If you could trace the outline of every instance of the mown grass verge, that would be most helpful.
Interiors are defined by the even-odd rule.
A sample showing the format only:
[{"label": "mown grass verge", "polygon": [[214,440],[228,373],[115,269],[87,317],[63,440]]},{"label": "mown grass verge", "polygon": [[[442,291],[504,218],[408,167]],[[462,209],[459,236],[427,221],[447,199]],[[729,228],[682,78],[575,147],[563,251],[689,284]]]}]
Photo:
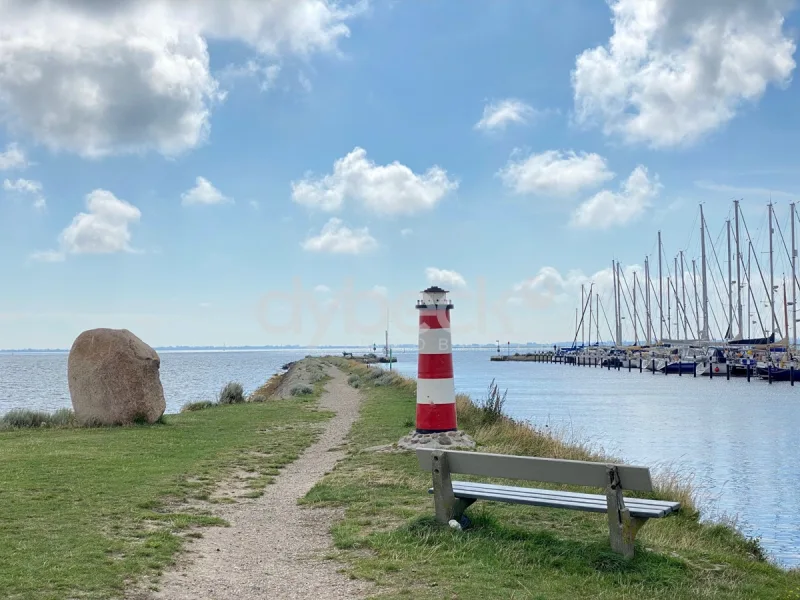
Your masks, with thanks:
[{"label": "mown grass verge", "polygon": [[282,401],[217,405],[202,411],[167,416],[162,424],[111,428],[19,429],[0,432],[0,598],[7,600],[105,599],[120,597],[126,586],[159,574],[172,560],[186,536],[198,537],[200,526],[226,525],[209,512],[218,483],[244,470],[254,477],[246,479],[255,497],[282,468],[313,442],[330,413],[317,410],[317,401],[325,382],[317,383],[314,394]]},{"label": "mown grass verge", "polygon": [[[380,598],[448,599],[517,598],[633,598],[662,599],[733,598],[800,598],[800,572],[784,571],[765,560],[758,545],[724,524],[703,524],[692,504],[690,489],[675,478],[662,481],[656,496],[686,501],[688,509],[673,517],[651,521],[640,533],[635,560],[627,562],[610,552],[606,516],[579,512],[479,502],[468,511],[475,526],[461,533],[434,523],[432,501],[427,492],[431,477],[419,470],[414,454],[364,451],[368,448],[396,442],[413,424],[415,382],[392,375],[393,381],[374,385],[382,375],[361,365],[337,359],[337,365],[352,376],[348,379],[366,395],[361,415],[349,435],[349,457],[309,492],[304,501],[309,504],[343,506],[346,516],[332,528],[338,559],[345,563],[352,576],[377,582]],[[459,425],[476,439],[482,451],[582,459],[598,458],[590,448],[567,443],[504,417],[487,423],[482,410],[464,397],[459,397]]]}]

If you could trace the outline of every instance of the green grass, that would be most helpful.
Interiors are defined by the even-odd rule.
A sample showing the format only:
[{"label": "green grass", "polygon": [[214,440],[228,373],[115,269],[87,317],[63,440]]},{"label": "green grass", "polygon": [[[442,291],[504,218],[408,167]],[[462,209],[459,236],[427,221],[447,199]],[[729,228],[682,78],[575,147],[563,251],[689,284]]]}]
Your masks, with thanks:
[{"label": "green grass", "polygon": [[158,573],[171,562],[186,537],[198,537],[197,527],[225,524],[208,513],[208,501],[214,502],[215,484],[243,470],[258,476],[247,479],[245,496],[259,496],[281,467],[295,459],[303,449],[312,443],[330,413],[317,411],[317,398],[323,386],[321,382],[311,396],[283,401],[236,404],[167,416],[162,424],[112,428],[28,429],[0,431],[0,599],[9,600],[102,599],[120,597],[125,586]]},{"label": "green grass", "polygon": [[[722,524],[702,524],[691,504],[690,489],[670,477],[662,481],[655,496],[678,498],[690,506],[676,517],[650,521],[639,534],[636,557],[628,563],[610,551],[605,515],[480,502],[467,511],[475,526],[461,533],[434,523],[432,501],[426,492],[430,482],[429,475],[421,472],[412,453],[361,452],[366,448],[394,442],[408,432],[415,406],[414,382],[402,379],[375,387],[367,368],[338,360],[343,369],[358,375],[365,398],[360,418],[350,433],[348,458],[309,492],[304,501],[309,504],[344,506],[346,516],[332,528],[338,559],[344,562],[351,576],[374,581],[381,598],[445,599],[597,598],[656,599],[743,598],[800,599],[800,573],[784,571],[764,560],[758,544]],[[475,437],[481,450],[571,458],[595,458],[591,449],[568,443],[505,418],[484,425],[480,409],[463,398],[459,399],[459,426]]]}]

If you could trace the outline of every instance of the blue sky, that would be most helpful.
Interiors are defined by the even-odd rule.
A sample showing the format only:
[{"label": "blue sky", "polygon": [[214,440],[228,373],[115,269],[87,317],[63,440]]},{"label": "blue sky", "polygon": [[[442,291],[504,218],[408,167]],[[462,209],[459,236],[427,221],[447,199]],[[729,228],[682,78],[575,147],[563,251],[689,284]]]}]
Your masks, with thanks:
[{"label": "blue sky", "polygon": [[453,334],[455,342],[546,341],[572,338],[581,284],[596,283],[610,311],[610,263],[615,258],[634,271],[655,248],[656,231],[663,231],[667,259],[684,249],[688,263],[699,251],[695,220],[702,201],[713,237],[731,215],[731,198],[743,198],[743,211],[753,234],[764,225],[770,190],[781,224],[799,187],[796,148],[800,123],[794,61],[797,15],[791,3],[774,0],[691,2],[687,0],[571,0],[479,2],[375,0],[336,4],[322,0],[201,1],[129,0],[102,7],[86,0],[59,0],[53,3],[9,1],[0,28],[0,347],[67,347],[83,329],[126,326],[150,344],[367,344],[381,339],[388,307],[395,342],[415,341],[415,294],[432,282],[446,285],[455,304]]}]

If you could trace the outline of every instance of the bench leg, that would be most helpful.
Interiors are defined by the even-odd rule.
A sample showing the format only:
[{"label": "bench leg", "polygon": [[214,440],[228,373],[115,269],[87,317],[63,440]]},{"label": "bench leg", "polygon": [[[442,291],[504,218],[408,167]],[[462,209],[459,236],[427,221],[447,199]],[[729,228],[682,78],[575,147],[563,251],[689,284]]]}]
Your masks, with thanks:
[{"label": "bench leg", "polygon": [[446,452],[439,450],[432,451],[432,469],[433,491],[435,510],[435,515],[437,522],[444,524],[448,524],[457,501],[453,493],[451,477]]},{"label": "bench leg", "polygon": [[608,472],[609,478],[609,484],[606,489],[608,523],[612,550],[628,559],[634,558],[635,539],[636,535],[643,525],[647,522],[647,518],[640,518],[632,517],[629,510],[625,506],[621,488],[619,484],[619,477],[616,467],[609,466]]},{"label": "bench leg", "polygon": [[609,524],[610,538],[612,550],[627,559],[634,558],[635,538],[638,532],[647,521],[646,519],[631,517],[627,508],[621,511],[619,520],[613,523],[609,516]]},{"label": "bench leg", "polygon": [[471,498],[469,499],[457,498],[453,506],[451,518],[460,521],[466,509],[470,507],[476,500]]}]

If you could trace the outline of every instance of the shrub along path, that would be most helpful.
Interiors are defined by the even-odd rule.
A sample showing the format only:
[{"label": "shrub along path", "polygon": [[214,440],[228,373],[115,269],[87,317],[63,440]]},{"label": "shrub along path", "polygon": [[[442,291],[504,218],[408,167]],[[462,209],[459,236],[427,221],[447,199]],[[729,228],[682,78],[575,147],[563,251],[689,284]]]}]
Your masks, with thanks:
[{"label": "shrub along path", "polygon": [[340,574],[338,564],[323,559],[322,554],[331,547],[330,527],[340,513],[334,510],[301,508],[297,503],[344,455],[341,445],[359,413],[359,392],[348,385],[342,372],[335,368],[329,368],[330,379],[320,399],[320,407],[335,412],[321,437],[278,476],[275,483],[267,488],[264,496],[253,502],[226,505],[218,514],[230,523],[230,527],[206,530],[203,537],[192,544],[183,565],[165,575],[152,597],[157,599],[186,600],[202,598],[209,600],[235,599],[244,600],[269,598],[294,599],[354,599],[364,596],[366,585]]}]

